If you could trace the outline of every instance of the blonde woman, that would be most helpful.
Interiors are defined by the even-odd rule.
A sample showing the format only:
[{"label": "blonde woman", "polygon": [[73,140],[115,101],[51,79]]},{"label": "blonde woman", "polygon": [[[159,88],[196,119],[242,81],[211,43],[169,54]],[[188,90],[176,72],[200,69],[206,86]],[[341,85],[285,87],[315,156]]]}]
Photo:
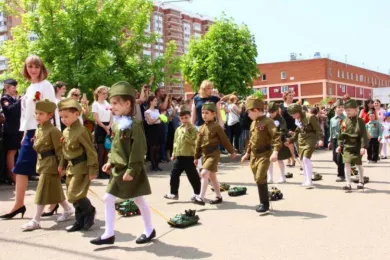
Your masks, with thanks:
[{"label": "blonde woman", "polygon": [[[80,89],[76,88],[72,88],[69,92],[67,98],[71,98],[76,100],[80,102],[81,105],[82,109],[82,113],[80,113],[80,115],[79,119],[81,124],[84,125],[83,119],[83,115],[87,115],[89,112],[88,105],[89,101],[87,100],[86,96],[81,97],[81,94]],[[81,101],[80,101],[80,97],[81,98]]]},{"label": "blonde woman", "polygon": [[99,86],[94,92],[94,101],[92,105],[92,112],[94,116],[95,122],[94,134],[95,142],[97,145],[98,156],[99,166],[99,178],[108,178],[108,176],[102,172],[102,167],[107,161],[108,150],[104,146],[105,139],[107,135],[110,135],[111,127],[113,122],[112,117],[111,108],[107,100],[108,91],[108,87],[104,86]]}]

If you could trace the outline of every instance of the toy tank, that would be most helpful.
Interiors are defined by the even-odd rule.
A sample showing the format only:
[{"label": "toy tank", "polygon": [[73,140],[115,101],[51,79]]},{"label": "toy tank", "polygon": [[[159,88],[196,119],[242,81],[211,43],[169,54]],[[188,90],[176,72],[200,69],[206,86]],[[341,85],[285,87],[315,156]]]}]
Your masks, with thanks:
[{"label": "toy tank", "polygon": [[268,191],[269,200],[274,201],[281,200],[283,197],[283,193],[281,193],[281,192],[278,188],[274,187],[270,187],[270,189]]},{"label": "toy tank", "polygon": [[[224,183],[220,183],[220,190],[221,192],[229,190],[230,186],[229,184]],[[213,185],[211,188],[212,191],[214,191]],[[211,186],[211,183],[210,184]]]},{"label": "toy tank", "polygon": [[170,219],[167,223],[173,227],[184,228],[197,224],[199,220],[199,216],[195,214],[196,212],[196,210],[185,210],[185,214],[178,214],[171,218]]},{"label": "toy tank", "polygon": [[135,203],[133,199],[130,199],[123,202],[122,202],[116,206],[118,213],[123,216],[130,216],[139,215],[141,214],[140,211]]},{"label": "toy tank", "polygon": [[238,196],[245,195],[247,191],[247,188],[245,187],[233,187],[228,190],[228,195],[231,196]]}]

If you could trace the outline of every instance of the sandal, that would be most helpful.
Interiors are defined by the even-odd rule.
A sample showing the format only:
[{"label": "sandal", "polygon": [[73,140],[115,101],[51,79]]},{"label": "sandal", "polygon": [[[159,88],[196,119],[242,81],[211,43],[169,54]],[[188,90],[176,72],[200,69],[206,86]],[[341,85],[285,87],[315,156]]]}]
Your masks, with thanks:
[{"label": "sandal", "polygon": [[25,224],[21,227],[23,231],[32,231],[38,229],[40,229],[41,228],[40,223],[33,219],[31,220],[26,224]]},{"label": "sandal", "polygon": [[73,209],[71,209],[67,211],[64,211],[62,215],[57,218],[57,222],[63,222],[69,220],[69,219],[75,212],[75,210]]}]

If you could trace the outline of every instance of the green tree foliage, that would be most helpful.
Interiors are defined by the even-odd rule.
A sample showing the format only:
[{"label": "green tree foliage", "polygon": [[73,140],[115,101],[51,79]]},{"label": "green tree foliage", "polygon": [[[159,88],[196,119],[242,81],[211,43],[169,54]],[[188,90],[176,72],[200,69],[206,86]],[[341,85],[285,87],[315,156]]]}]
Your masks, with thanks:
[{"label": "green tree foliage", "polygon": [[[69,87],[79,87],[84,92],[89,92],[100,85],[110,85],[119,80],[128,80],[135,86],[139,88],[143,83],[147,83],[151,75],[163,69],[166,64],[165,60],[172,58],[168,54],[153,61],[142,54],[144,44],[150,44],[156,41],[156,34],[145,34],[145,30],[150,22],[150,16],[153,6],[152,2],[148,0],[12,0],[3,2],[3,10],[9,14],[20,15],[22,19],[22,24],[12,29],[13,40],[6,41],[1,51],[9,60],[9,70],[6,76],[15,78],[21,81],[22,91],[26,84],[22,79],[20,73],[24,61],[28,54],[37,54],[42,58],[49,70],[49,80],[54,81],[60,80],[66,82]],[[156,84],[164,80],[168,75],[160,75],[154,79]],[[29,41],[29,36],[33,33],[37,36],[37,40]]]},{"label": "green tree foliage", "polygon": [[253,83],[252,79],[259,76],[259,71],[256,63],[257,51],[254,37],[250,32],[246,25],[239,25],[235,24],[233,19],[229,19],[224,15],[213,24],[203,38],[199,40],[192,39],[189,46],[189,53],[183,58],[182,69],[185,80],[191,85],[194,91],[198,89],[202,81],[206,79],[211,80],[219,91],[226,94],[235,91],[239,94],[248,94]]}]

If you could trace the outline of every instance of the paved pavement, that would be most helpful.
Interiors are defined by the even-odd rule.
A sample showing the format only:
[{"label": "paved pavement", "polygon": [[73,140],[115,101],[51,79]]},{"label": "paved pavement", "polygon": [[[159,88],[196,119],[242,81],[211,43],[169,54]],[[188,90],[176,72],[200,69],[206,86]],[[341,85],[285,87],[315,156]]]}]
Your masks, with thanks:
[{"label": "paved pavement", "polygon": [[[390,159],[365,167],[367,176],[371,179],[364,192],[354,190],[352,193],[345,193],[340,189],[343,184],[335,182],[336,169],[334,164],[329,161],[331,155],[329,151],[316,153],[313,158],[314,170],[324,175],[324,179],[316,183],[316,189],[306,190],[299,186],[303,178],[297,167],[292,170],[294,177],[287,184],[277,185],[285,195],[283,200],[272,203],[273,214],[261,217],[253,210],[258,202],[257,191],[249,168],[238,163],[225,163],[220,168],[219,179],[223,182],[248,188],[248,194],[240,197],[229,197],[224,193],[225,202],[220,205],[195,206],[188,201],[192,193],[185,175],[181,179],[180,200],[173,202],[166,201],[163,196],[169,189],[169,172],[149,174],[153,192],[147,199],[152,207],[168,217],[172,216],[187,209],[197,209],[200,217],[200,224],[183,230],[171,228],[162,217],[152,214],[158,237],[153,243],[145,245],[135,245],[135,239],[142,233],[143,227],[141,217],[118,218],[116,224],[116,242],[114,246],[97,247],[90,244],[89,240],[103,233],[104,225],[104,210],[101,200],[89,196],[98,210],[96,224],[90,231],[70,234],[63,229],[72,222],[56,224],[55,217],[50,217],[40,222],[43,229],[30,232],[21,232],[20,228],[27,220],[18,218],[7,221],[0,221],[0,260],[71,259],[119,260],[124,259],[270,259],[327,259],[357,260],[364,259],[390,259],[390,205],[389,201],[390,185]],[[14,195],[10,187],[0,185],[0,212],[4,212],[11,207]],[[35,184],[30,183],[26,199],[27,210],[25,218],[31,218],[35,212],[33,203]],[[98,180],[93,183],[92,189],[102,197],[107,181]],[[275,179],[278,178],[278,168],[275,164]],[[166,170],[170,170],[170,164],[162,165]],[[211,190],[207,196],[213,198]]]}]

